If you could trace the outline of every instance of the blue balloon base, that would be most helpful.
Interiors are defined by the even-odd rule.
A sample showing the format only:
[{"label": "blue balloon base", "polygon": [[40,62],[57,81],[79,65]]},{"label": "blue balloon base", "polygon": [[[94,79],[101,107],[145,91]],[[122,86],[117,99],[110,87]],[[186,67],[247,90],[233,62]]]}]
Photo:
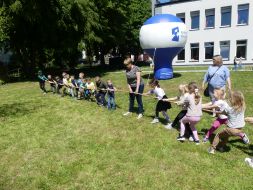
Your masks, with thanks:
[{"label": "blue balloon base", "polygon": [[173,77],[173,69],[167,68],[161,68],[156,70],[155,68],[154,74],[154,78],[159,80],[163,80],[172,79]]}]

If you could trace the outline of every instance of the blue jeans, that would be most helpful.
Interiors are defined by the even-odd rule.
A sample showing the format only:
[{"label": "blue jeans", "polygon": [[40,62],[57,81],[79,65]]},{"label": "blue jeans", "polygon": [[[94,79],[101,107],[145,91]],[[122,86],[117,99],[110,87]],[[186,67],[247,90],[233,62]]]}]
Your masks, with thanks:
[{"label": "blue jeans", "polygon": [[116,106],[114,97],[110,96],[108,96],[108,109],[116,109]]},{"label": "blue jeans", "polygon": [[[135,96],[138,104],[138,114],[140,114],[144,112],[142,99],[142,95],[138,95],[133,93],[129,93],[129,112],[133,112],[134,110],[134,104]],[[142,94],[144,90],[144,84],[142,84],[139,87],[139,91],[137,92]],[[135,92],[136,88],[137,87],[131,87],[132,91]]]},{"label": "blue jeans", "polygon": [[97,104],[102,105],[106,106],[104,105],[106,105],[105,94],[106,93],[98,92],[95,97],[97,101]]}]

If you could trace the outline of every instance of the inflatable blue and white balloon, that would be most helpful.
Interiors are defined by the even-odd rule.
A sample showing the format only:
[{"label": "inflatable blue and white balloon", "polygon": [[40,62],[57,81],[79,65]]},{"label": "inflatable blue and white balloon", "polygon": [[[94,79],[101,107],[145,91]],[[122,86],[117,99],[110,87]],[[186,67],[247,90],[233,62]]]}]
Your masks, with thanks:
[{"label": "inflatable blue and white balloon", "polygon": [[168,79],[173,78],[173,74],[172,61],[177,54],[183,49],[186,43],[187,37],[187,32],[186,25],[177,17],[173,15],[169,14],[160,14],[154,16],[150,18],[145,22],[141,28],[139,37],[141,46],[146,53],[148,53],[150,57],[152,57],[155,65],[154,68],[154,77],[159,80],[164,80]]}]

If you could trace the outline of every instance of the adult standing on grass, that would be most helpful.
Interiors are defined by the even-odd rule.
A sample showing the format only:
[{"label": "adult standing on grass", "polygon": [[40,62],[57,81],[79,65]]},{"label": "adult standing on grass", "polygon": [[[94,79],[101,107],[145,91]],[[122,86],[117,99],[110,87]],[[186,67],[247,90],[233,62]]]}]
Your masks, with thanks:
[{"label": "adult standing on grass", "polygon": [[129,91],[129,111],[122,115],[126,116],[131,115],[134,110],[134,102],[135,98],[136,98],[138,105],[138,115],[137,119],[139,119],[143,117],[143,111],[144,113],[142,98],[142,94],[144,90],[144,84],[143,80],[141,76],[141,71],[139,67],[134,65],[131,59],[132,58],[127,58],[124,60],[124,64],[126,68],[126,75]]},{"label": "adult standing on grass", "polygon": [[208,85],[208,90],[211,101],[214,102],[215,100],[214,93],[214,89],[216,89],[217,88],[226,90],[226,83],[228,84],[229,94],[231,90],[230,70],[225,66],[223,65],[222,56],[220,55],[216,55],[214,56],[213,57],[213,65],[210,66],[205,74],[202,86],[203,90],[205,87],[206,82]]}]

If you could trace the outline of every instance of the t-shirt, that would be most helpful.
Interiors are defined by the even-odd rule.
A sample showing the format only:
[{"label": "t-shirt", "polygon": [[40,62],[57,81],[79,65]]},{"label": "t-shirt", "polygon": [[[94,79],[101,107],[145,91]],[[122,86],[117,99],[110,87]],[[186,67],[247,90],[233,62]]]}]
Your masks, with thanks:
[{"label": "t-shirt", "polygon": [[185,99],[186,103],[188,100],[189,104],[187,108],[187,112],[186,116],[190,116],[191,117],[196,116],[200,116],[198,117],[202,116],[202,105],[201,101],[202,103],[201,99],[197,105],[195,103],[194,94],[189,94]]},{"label": "t-shirt", "polygon": [[64,85],[68,85],[68,80],[65,78],[63,78],[63,83]]},{"label": "t-shirt", "polygon": [[[132,87],[136,87],[137,85],[137,77],[136,73],[139,72],[141,72],[140,68],[134,65],[133,66],[131,70],[127,70],[126,73],[127,83]],[[143,81],[142,77],[141,79],[140,77],[140,84],[144,84]]]},{"label": "t-shirt", "polygon": [[93,82],[89,82],[91,83],[86,83],[86,88],[89,90],[95,90],[95,86]]},{"label": "t-shirt", "polygon": [[52,79],[48,79],[48,80],[50,84],[50,86],[54,87],[55,85],[54,80]]},{"label": "t-shirt", "polygon": [[46,82],[44,81],[49,80],[43,75],[38,75],[39,81],[40,82]]},{"label": "t-shirt", "polygon": [[[97,87],[99,92],[102,93],[106,93],[107,85],[104,81],[97,81],[96,84]],[[105,90],[102,90],[103,89]]]},{"label": "t-shirt", "polygon": [[150,90],[149,93],[154,94],[155,94],[158,99],[158,100],[162,100],[162,99],[165,95],[165,93],[163,89],[159,87],[155,87],[155,89]]},{"label": "t-shirt", "polygon": [[81,87],[83,83],[83,79],[81,79],[79,78],[76,82],[78,87]]},{"label": "t-shirt", "polygon": [[228,124],[227,122],[228,127],[233,128],[243,128],[245,125],[244,116],[245,110],[238,112],[232,108],[232,107],[227,104],[226,105],[224,110],[227,114],[228,118]]},{"label": "t-shirt", "polygon": [[107,94],[108,92],[108,96],[113,97],[115,97],[115,94],[113,85],[108,85],[108,88],[114,91],[112,91],[108,90]]},{"label": "t-shirt", "polygon": [[60,79],[56,81],[58,85],[58,88],[61,88],[63,85],[63,80]]},{"label": "t-shirt", "polygon": [[[223,112],[224,111],[226,106],[227,106],[227,102],[223,100],[218,100],[214,102],[214,105],[218,106],[218,110],[216,111],[220,111]],[[228,118],[227,115],[222,114],[218,114],[218,117],[221,119],[227,119]]]},{"label": "t-shirt", "polygon": [[75,88],[77,84],[76,82],[78,81],[74,79],[71,79],[71,83]]},{"label": "t-shirt", "polygon": [[226,84],[227,79],[230,77],[230,73],[228,68],[225,66],[223,65],[219,67],[217,66],[211,66],[209,67],[207,72],[204,77],[204,81],[209,83],[213,88],[221,88],[225,86]]}]

